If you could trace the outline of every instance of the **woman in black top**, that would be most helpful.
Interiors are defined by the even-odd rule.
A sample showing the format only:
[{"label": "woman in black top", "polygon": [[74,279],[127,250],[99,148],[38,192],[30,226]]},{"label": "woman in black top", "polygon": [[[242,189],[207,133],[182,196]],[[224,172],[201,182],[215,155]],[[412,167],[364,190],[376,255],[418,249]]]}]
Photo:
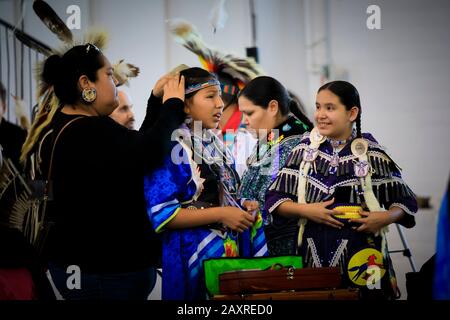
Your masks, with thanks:
[{"label": "woman in black top", "polygon": [[[57,55],[50,56],[45,62],[42,75],[45,92],[41,109],[24,145],[22,160],[29,162],[33,153],[38,161],[40,171],[35,171],[36,178],[47,179],[51,156],[56,136],[61,133],[54,149],[52,168],[52,201],[48,202],[47,218],[54,223],[45,242],[44,252],[49,264],[49,269],[56,286],[65,299],[146,299],[154,284],[154,266],[160,250],[149,225],[143,193],[143,174],[161,163],[164,156],[170,151],[170,135],[184,120],[184,78],[166,78],[164,82],[158,82],[158,94],[163,94],[163,107],[159,110],[152,110],[152,119],[159,119],[151,123],[147,114],[140,131],[129,130],[107,117],[118,105],[117,92],[110,62],[94,44],[87,44],[74,47],[61,56]],[[53,92],[58,100],[52,105],[50,96]],[[71,120],[78,118],[63,129]],[[81,274],[81,284],[77,278]]]}]

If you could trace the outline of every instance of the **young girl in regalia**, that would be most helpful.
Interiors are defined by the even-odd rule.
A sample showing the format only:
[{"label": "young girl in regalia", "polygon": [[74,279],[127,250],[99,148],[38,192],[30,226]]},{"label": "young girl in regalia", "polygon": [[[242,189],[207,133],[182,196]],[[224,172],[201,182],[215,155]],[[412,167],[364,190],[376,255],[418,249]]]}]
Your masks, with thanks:
[{"label": "young girl in regalia", "polygon": [[261,217],[247,212],[244,208],[252,208],[255,204],[251,201],[243,201],[242,206],[236,195],[239,184],[239,177],[233,167],[233,158],[228,150],[211,130],[217,128],[224,105],[221,96],[220,84],[214,75],[200,68],[190,68],[180,72],[185,80],[185,111],[188,118],[173,137],[175,140],[171,156],[167,157],[159,169],[146,176],[145,181],[145,195],[148,213],[156,232],[160,232],[162,237],[162,300],[201,300],[207,298],[203,268],[203,261],[208,258],[235,257],[239,255],[239,233],[253,227],[252,238],[254,256],[267,254],[264,235],[261,225]]},{"label": "young girl in regalia", "polygon": [[297,251],[304,259],[304,265],[310,267],[340,267],[344,286],[358,287],[363,298],[398,298],[399,294],[391,261],[389,257],[386,239],[387,226],[392,223],[399,223],[409,228],[415,225],[414,215],[417,210],[415,195],[402,179],[400,169],[370,133],[361,134],[361,106],[358,91],[352,84],[344,81],[333,81],[322,86],[317,93],[315,117],[316,126],[311,132],[304,135],[299,145],[293,149],[285,167],[281,170],[266,195],[266,209],[270,214],[299,218]]}]

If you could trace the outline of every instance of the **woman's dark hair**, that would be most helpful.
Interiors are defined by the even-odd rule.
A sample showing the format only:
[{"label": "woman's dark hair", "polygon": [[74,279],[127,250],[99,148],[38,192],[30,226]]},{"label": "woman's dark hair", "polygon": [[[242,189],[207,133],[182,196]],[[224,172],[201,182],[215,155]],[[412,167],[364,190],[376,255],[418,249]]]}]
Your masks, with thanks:
[{"label": "woman's dark hair", "polygon": [[6,109],[6,90],[2,82],[0,82],[0,100],[2,103],[5,109]]},{"label": "woman's dark hair", "polygon": [[294,99],[291,99],[286,88],[278,81],[272,77],[264,76],[260,76],[250,81],[239,94],[239,97],[243,96],[249,100],[254,104],[266,109],[267,109],[270,101],[277,100],[280,111],[283,116],[288,115],[290,112],[308,127],[308,131],[312,129],[313,125],[306,115],[300,110],[299,106]]},{"label": "woman's dark hair", "polygon": [[355,121],[356,122],[357,136],[359,139],[361,136],[361,114],[362,112],[360,100],[359,93],[355,87],[351,83],[344,81],[333,81],[323,85],[323,86],[318,89],[318,93],[323,90],[328,90],[337,96],[338,96],[341,102],[346,108],[346,110],[351,110],[352,107],[356,106],[359,110],[358,115]]},{"label": "woman's dark hair", "polygon": [[51,55],[45,62],[42,77],[45,83],[54,86],[54,90],[56,95],[62,104],[74,104],[80,100],[81,95],[78,86],[78,81],[81,75],[85,75],[93,82],[97,80],[97,71],[104,66],[104,56],[98,48],[90,44],[74,46],[62,56],[56,55]]},{"label": "woman's dark hair", "polygon": [[[185,80],[185,89],[186,89],[191,86],[199,84],[204,83],[210,80],[217,80],[214,74],[213,74],[209,72],[204,69],[197,67],[193,67],[181,71],[179,75],[184,76]],[[186,99],[192,98],[198,91],[195,91],[190,93],[185,96]]]}]

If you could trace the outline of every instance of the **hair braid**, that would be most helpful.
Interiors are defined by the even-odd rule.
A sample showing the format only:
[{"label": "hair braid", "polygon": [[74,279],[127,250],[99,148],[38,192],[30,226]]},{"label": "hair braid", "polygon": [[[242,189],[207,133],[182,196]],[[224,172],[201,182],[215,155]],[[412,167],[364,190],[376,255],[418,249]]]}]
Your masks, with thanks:
[{"label": "hair braid", "polygon": [[361,115],[362,111],[360,107],[359,109],[358,116],[357,115],[356,122],[357,138],[361,138],[362,137],[361,128]]}]

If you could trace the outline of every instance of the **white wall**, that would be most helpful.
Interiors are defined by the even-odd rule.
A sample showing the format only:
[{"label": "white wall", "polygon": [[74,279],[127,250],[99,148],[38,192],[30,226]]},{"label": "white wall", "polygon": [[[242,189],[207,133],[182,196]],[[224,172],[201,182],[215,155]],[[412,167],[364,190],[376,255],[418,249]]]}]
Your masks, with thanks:
[{"label": "white wall", "polygon": [[105,28],[110,33],[110,43],[105,53],[112,63],[123,59],[140,67],[140,73],[139,77],[130,81],[129,91],[132,97],[138,127],[144,118],[147,100],[153,86],[161,75],[166,72],[166,36],[164,30],[165,12],[163,0],[154,0],[150,1],[140,0],[127,1],[113,0],[96,0],[91,2],[91,24],[97,26]]},{"label": "white wall", "polygon": [[[304,27],[304,8],[303,1],[293,0],[274,1],[272,0],[256,0],[255,3],[257,19],[257,25],[258,45],[260,53],[260,62],[267,74],[276,78],[282,82],[286,87],[298,95],[305,104],[309,102],[307,77],[306,68],[306,49]],[[308,113],[312,116],[312,108],[308,105]]]},{"label": "white wall", "polygon": [[10,0],[0,0],[0,18],[11,24],[15,24],[16,20],[16,3]]},{"label": "white wall", "polygon": [[438,0],[429,3],[419,0],[376,1],[381,9],[381,22],[382,30],[367,30],[365,9],[374,1],[334,0],[331,2],[331,48],[333,63],[348,70],[350,80],[360,90],[363,112],[363,130],[371,132],[386,146],[391,154],[404,170],[404,175],[418,195],[431,195],[434,207],[439,205],[449,173],[450,153],[447,140],[450,132],[450,91],[448,90],[450,81],[450,38],[448,16],[450,12],[450,1]]}]

